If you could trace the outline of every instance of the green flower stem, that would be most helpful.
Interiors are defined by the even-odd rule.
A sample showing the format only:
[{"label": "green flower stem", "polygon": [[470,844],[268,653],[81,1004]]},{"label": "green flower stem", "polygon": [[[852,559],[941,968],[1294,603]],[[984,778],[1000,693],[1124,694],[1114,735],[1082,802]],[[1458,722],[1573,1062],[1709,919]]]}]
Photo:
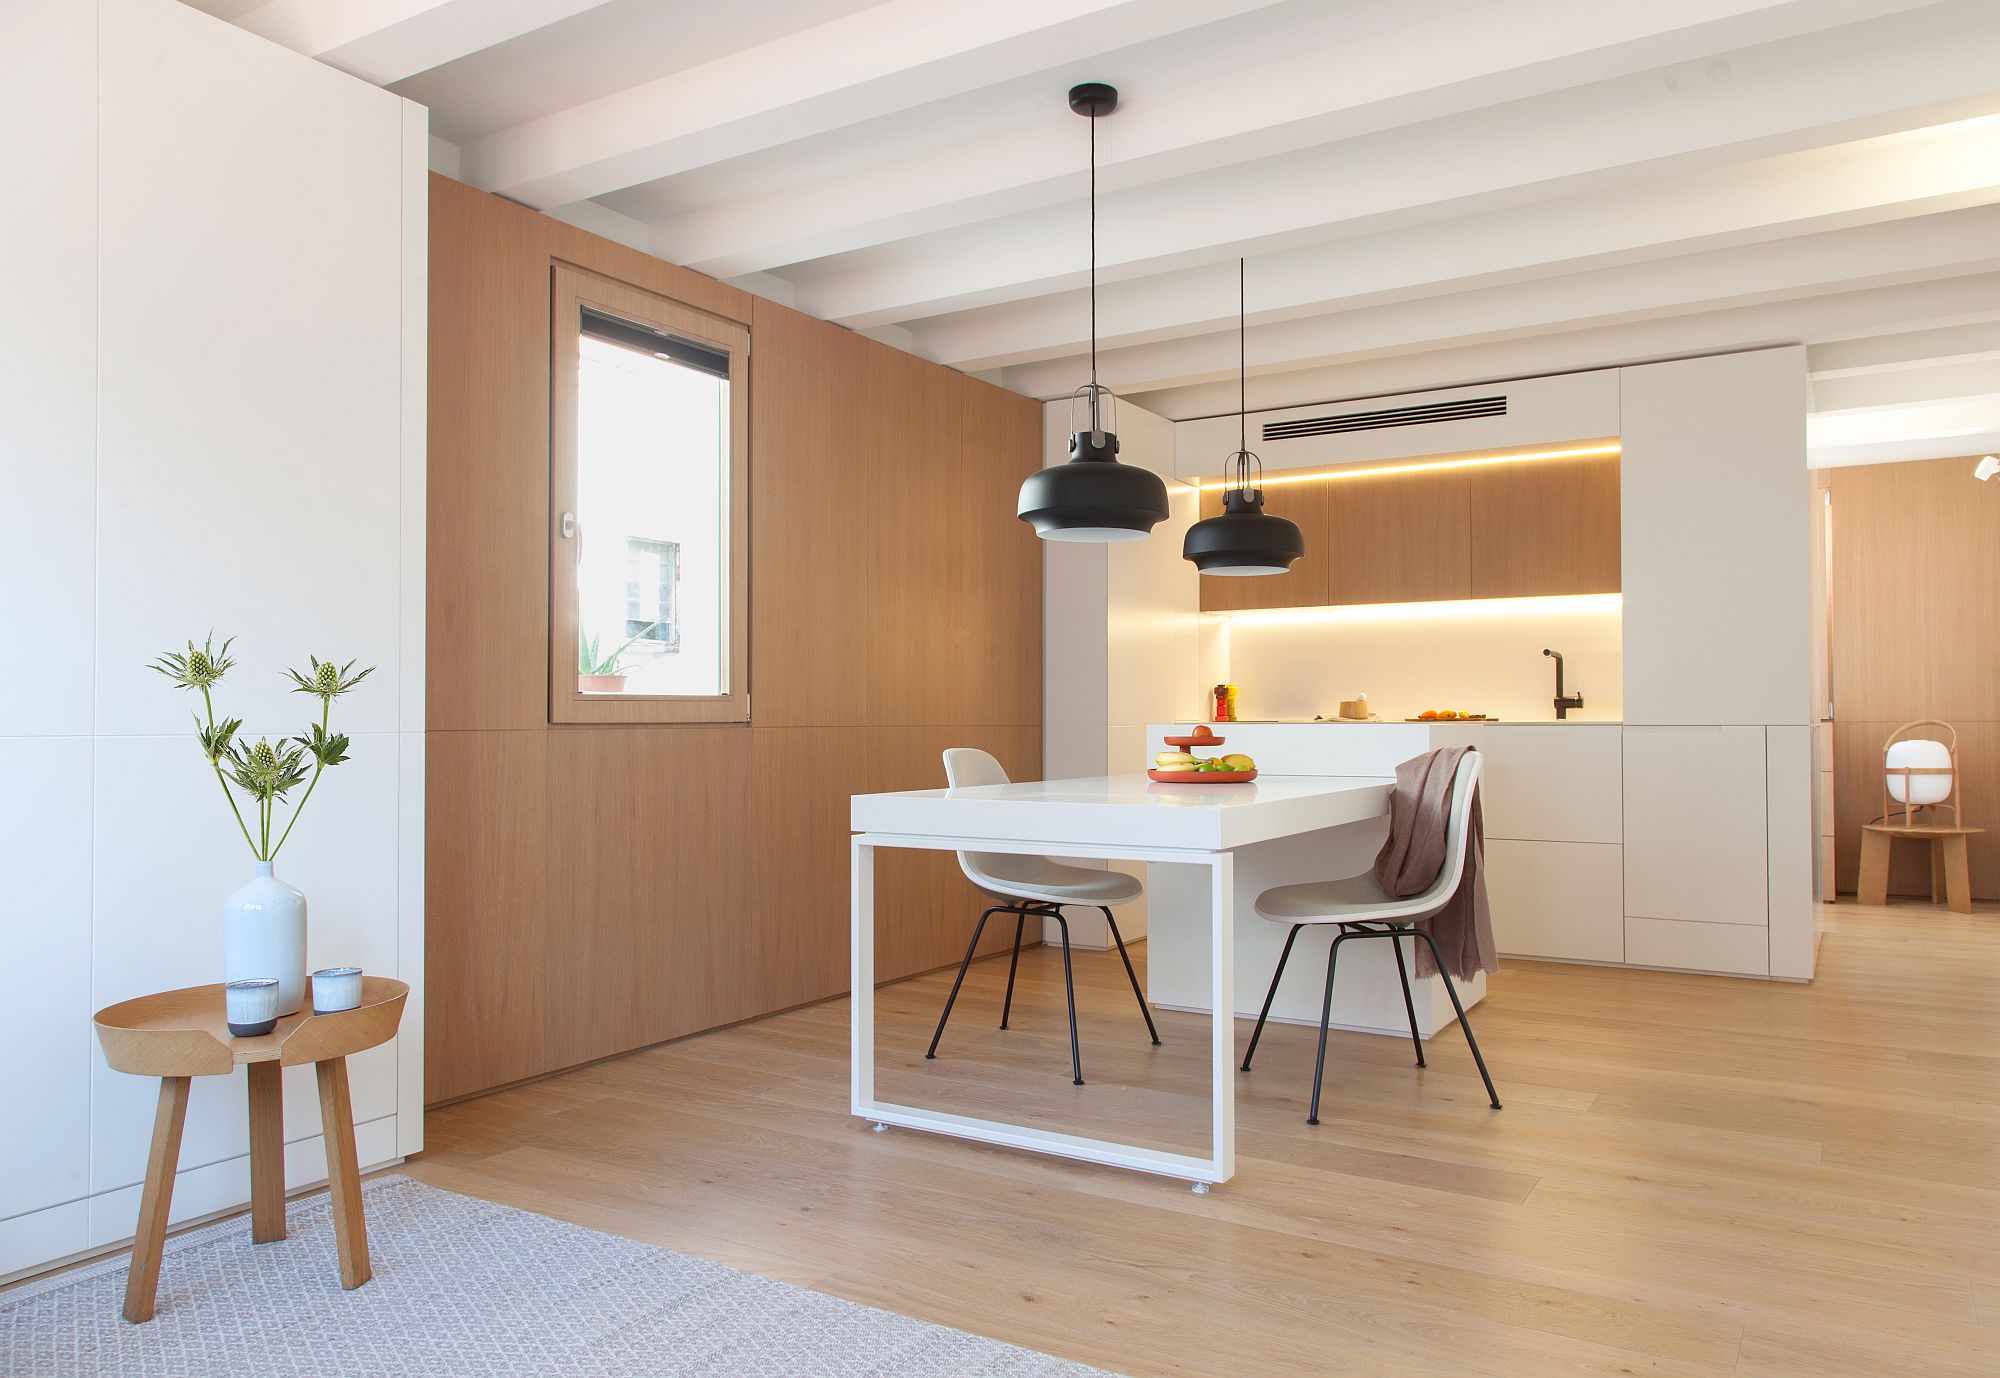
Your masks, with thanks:
[{"label": "green flower stem", "polygon": [[[295,808],[280,837],[277,846],[271,850],[269,859],[274,861],[311,797],[325,766],[323,761],[316,756],[316,766],[306,791]],[[321,725],[323,736],[330,723],[330,697],[322,697],[323,707]]]},{"label": "green flower stem", "polygon": [[[211,759],[211,765],[225,798],[237,822],[245,840],[259,860],[264,860],[250,834],[218,761]],[[203,695],[208,730],[213,733],[214,725],[212,702],[208,687],[204,685],[200,688]]]}]

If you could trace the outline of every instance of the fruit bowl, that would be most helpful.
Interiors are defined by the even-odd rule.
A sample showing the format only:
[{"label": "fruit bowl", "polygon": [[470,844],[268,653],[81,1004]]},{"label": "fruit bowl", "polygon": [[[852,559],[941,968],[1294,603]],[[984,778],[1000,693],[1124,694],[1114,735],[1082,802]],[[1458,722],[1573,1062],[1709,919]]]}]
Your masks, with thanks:
[{"label": "fruit bowl", "polygon": [[1223,745],[1225,738],[1218,735],[1207,736],[1166,736],[1162,739],[1166,745],[1185,749],[1195,747],[1211,747]]},{"label": "fruit bowl", "polygon": [[[1222,784],[1241,783],[1254,780],[1258,773],[1255,768],[1237,771],[1205,771],[1186,770],[1169,772],[1150,768],[1147,773],[1150,779],[1159,783],[1180,784]],[[1216,742],[1221,739],[1205,739]]]}]

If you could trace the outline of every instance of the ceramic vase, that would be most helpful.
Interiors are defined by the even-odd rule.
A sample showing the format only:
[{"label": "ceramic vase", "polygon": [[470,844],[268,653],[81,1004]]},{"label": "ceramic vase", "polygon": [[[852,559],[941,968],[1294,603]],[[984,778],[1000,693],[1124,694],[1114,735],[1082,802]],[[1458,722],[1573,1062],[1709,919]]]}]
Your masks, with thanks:
[{"label": "ceramic vase", "polygon": [[272,863],[259,861],[254,878],[230,894],[224,905],[224,981],[276,978],[280,985],[276,1015],[281,1018],[296,1013],[307,999],[306,899],[300,890],[274,877]]}]

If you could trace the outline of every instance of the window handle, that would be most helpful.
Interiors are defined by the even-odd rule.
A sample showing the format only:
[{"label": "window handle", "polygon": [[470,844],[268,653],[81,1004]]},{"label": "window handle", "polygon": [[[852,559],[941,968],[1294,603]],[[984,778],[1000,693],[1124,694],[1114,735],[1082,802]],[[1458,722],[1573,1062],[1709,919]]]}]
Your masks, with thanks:
[{"label": "window handle", "polygon": [[566,511],[560,515],[559,531],[562,539],[575,539],[577,532],[577,521],[574,513]]}]

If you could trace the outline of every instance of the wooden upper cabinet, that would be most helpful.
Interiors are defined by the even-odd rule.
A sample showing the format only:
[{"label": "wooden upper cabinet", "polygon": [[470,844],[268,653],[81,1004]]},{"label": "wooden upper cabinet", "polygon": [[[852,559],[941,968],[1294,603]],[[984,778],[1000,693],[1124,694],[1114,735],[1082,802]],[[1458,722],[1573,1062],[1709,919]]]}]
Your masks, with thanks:
[{"label": "wooden upper cabinet", "polygon": [[[1619,461],[1614,457],[1502,464],[1483,468],[1394,473],[1276,485],[1266,490],[1266,510],[1296,520],[1305,536],[1306,554],[1287,575],[1245,578],[1205,577],[1200,581],[1202,611],[1437,601],[1618,592],[1621,586]],[[1202,492],[1202,517],[1221,512],[1221,493]]]},{"label": "wooden upper cabinet", "polygon": [[[1327,483],[1278,484],[1265,490],[1265,512],[1292,520],[1300,527],[1306,552],[1286,574],[1238,577],[1205,575],[1199,579],[1201,611],[1225,611],[1323,605],[1329,601],[1328,552],[1333,540],[1328,526]],[[1203,489],[1199,508],[1202,519],[1221,514],[1222,491]]]},{"label": "wooden upper cabinet", "polygon": [[1498,598],[1619,592],[1621,585],[1620,506],[1620,463],[1614,457],[1499,465],[1455,475],[1470,494],[1471,598]]},{"label": "wooden upper cabinet", "polygon": [[1384,475],[1300,485],[1321,491],[1329,507],[1330,603],[1339,605],[1457,600],[1472,597],[1468,532],[1469,502],[1462,472],[1443,471]]}]

